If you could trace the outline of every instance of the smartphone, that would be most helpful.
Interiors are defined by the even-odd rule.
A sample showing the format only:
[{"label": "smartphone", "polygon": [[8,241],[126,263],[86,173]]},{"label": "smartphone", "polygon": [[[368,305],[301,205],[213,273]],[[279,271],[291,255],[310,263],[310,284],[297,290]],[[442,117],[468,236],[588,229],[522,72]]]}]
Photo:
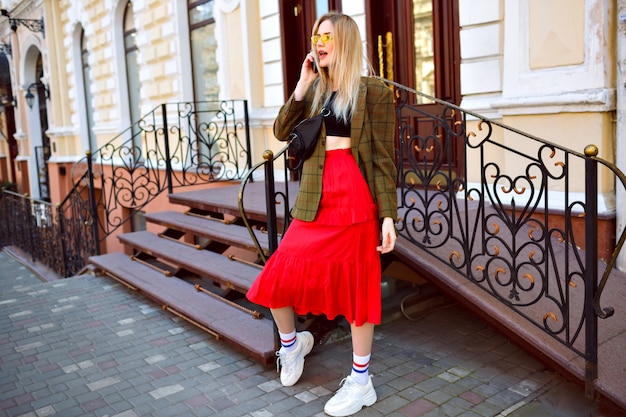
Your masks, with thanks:
[{"label": "smartphone", "polygon": [[315,73],[319,72],[318,71],[315,61],[311,61],[311,67],[314,72]]}]

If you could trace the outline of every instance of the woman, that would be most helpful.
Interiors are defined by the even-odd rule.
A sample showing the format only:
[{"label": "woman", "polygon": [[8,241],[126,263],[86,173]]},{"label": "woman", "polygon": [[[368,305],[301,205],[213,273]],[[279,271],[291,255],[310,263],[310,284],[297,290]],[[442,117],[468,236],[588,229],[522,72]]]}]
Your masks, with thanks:
[{"label": "woman", "polygon": [[362,43],[357,25],[348,15],[329,13],[319,18],[313,26],[312,49],[303,62],[300,77],[293,94],[281,109],[274,124],[274,134],[281,140],[287,139],[292,128],[303,118],[312,116],[325,109],[331,112],[325,119],[316,148],[312,156],[304,162],[299,192],[291,213],[294,219],[279,246],[247,294],[250,301],[269,307],[280,334],[281,348],[277,353],[281,368],[280,379],[284,386],[294,385],[303,373],[304,358],[312,349],[314,342],[310,332],[296,332],[294,314],[325,314],[330,320],[342,314],[350,324],[353,349],[353,364],[351,374],[345,378],[340,389],[326,404],[324,411],[331,416],[346,416],[357,412],[364,406],[371,406],[377,399],[368,371],[375,325],[381,321],[380,254],[392,251],[396,240],[394,220],[397,216],[396,171],[394,160],[395,117],[392,92],[384,83],[373,78],[361,76],[363,62]]}]

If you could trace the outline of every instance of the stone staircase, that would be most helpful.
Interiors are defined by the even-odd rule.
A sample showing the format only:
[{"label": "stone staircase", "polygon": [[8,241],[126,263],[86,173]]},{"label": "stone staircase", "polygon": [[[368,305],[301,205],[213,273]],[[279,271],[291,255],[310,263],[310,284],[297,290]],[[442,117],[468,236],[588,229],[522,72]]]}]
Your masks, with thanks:
[{"label": "stone staircase", "polygon": [[[239,184],[171,194],[169,202],[186,207],[186,212],[166,211],[147,214],[145,218],[150,230],[122,234],[117,237],[125,248],[125,253],[113,253],[91,257],[90,261],[97,271],[114,279],[161,305],[163,309],[190,322],[265,365],[274,363],[276,350],[274,326],[269,311],[248,301],[244,295],[262,269],[257,263],[257,253],[250,234],[241,221],[237,199]],[[253,193],[247,213],[261,225],[266,218],[262,183]],[[256,229],[257,239],[267,254],[267,235]]]}]

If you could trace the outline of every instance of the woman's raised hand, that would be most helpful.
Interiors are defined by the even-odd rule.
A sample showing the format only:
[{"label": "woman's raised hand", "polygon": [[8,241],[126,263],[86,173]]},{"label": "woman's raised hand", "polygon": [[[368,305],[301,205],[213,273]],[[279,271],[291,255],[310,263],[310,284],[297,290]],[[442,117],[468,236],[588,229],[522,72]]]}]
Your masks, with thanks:
[{"label": "woman's raised hand", "polygon": [[311,85],[317,78],[319,75],[315,69],[315,63],[314,52],[309,52],[306,56],[302,64],[300,76],[294,92],[295,98],[297,101],[301,101],[304,97],[308,89]]}]

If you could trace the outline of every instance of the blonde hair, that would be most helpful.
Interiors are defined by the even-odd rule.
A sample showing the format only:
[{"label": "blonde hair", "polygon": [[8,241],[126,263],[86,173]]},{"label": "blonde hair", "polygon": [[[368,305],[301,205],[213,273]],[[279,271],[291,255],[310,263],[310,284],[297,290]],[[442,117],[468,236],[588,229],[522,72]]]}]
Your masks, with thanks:
[{"label": "blonde hair", "polygon": [[[357,104],[363,60],[363,48],[359,30],[355,21],[349,16],[340,13],[330,12],[320,17],[313,26],[312,35],[316,34],[322,22],[329,20],[333,26],[334,57],[329,67],[319,68],[319,76],[314,85],[315,91],[311,111],[311,116],[317,113],[331,96],[335,85],[339,86],[332,106],[332,110],[336,117],[348,123]],[[314,57],[318,62],[317,51]],[[316,51],[314,43],[311,48]]]}]

